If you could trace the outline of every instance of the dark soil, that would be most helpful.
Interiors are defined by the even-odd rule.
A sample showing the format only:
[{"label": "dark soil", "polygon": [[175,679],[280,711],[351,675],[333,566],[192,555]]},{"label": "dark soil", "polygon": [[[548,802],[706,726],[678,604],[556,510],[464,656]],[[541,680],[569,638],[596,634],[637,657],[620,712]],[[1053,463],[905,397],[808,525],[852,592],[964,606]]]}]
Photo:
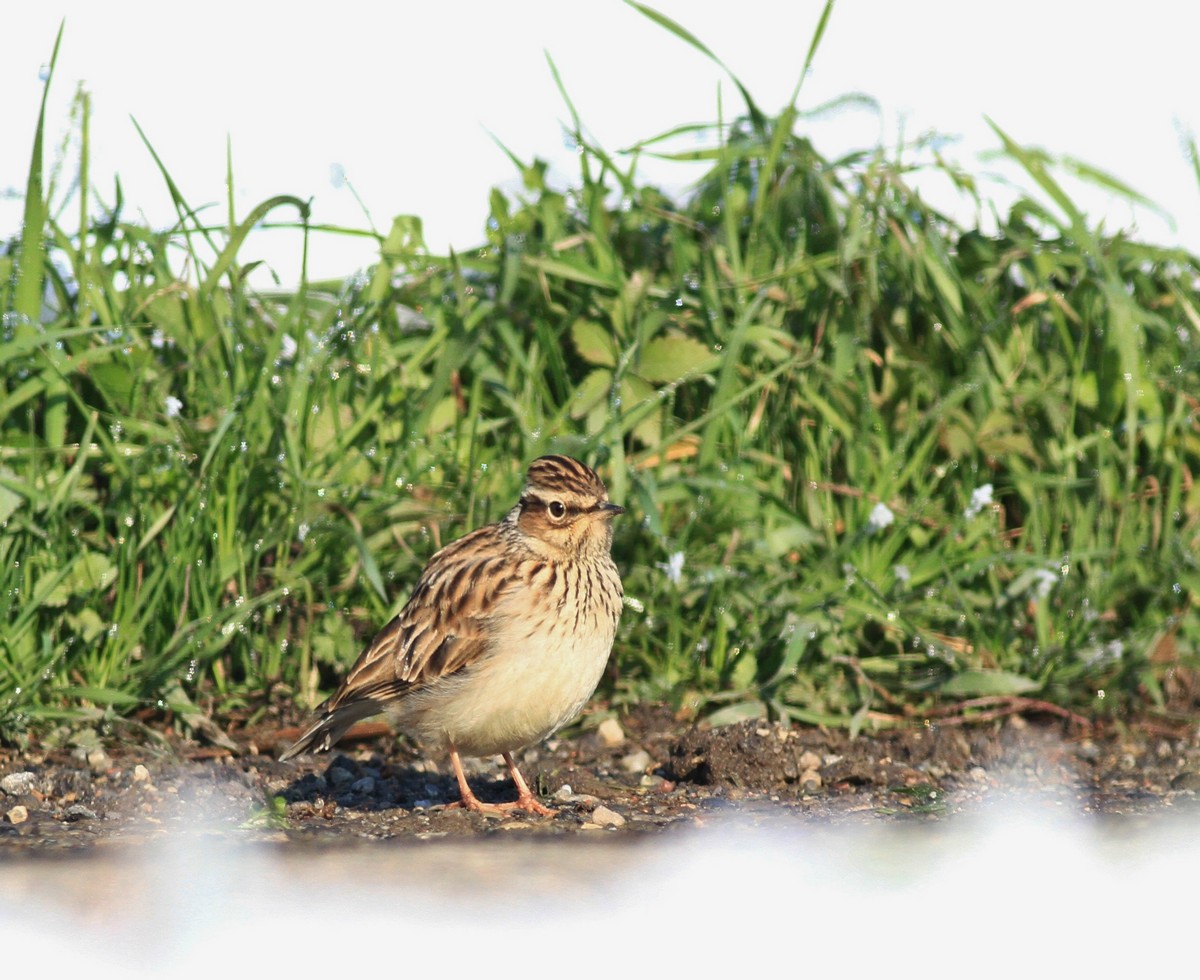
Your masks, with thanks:
[{"label": "dark soil", "polygon": [[[1088,814],[1150,814],[1183,807],[1200,812],[1200,730],[1163,736],[1143,726],[1086,731],[1059,719],[1013,717],[976,726],[948,725],[858,735],[755,721],[712,730],[679,722],[664,707],[643,707],[593,730],[530,749],[520,761],[527,779],[559,813],[553,818],[482,815],[444,806],[458,795],[445,758],[426,759],[412,747],[387,737],[345,741],[333,753],[280,764],[271,754],[288,741],[283,731],[236,732],[230,748],[157,740],[59,748],[0,749],[0,853],[129,844],[180,832],[316,844],[354,839],[471,837],[515,831],[528,835],[646,835],[674,825],[702,824],[732,813],[751,822],[783,815],[830,824],[896,820],[938,820],[1019,800],[1029,807]],[[479,760],[470,768],[473,786],[485,802],[513,799],[514,790],[497,760]]]}]

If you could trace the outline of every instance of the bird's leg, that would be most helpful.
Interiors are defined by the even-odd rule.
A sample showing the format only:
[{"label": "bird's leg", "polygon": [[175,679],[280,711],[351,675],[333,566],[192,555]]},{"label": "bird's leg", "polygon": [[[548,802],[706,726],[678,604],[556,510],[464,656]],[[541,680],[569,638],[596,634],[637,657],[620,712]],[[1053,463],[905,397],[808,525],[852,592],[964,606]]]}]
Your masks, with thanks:
[{"label": "bird's leg", "polygon": [[518,792],[518,800],[506,807],[522,809],[528,812],[544,816],[553,816],[556,811],[541,804],[536,798],[523,778],[510,752],[504,752],[503,756]]},{"label": "bird's leg", "polygon": [[485,804],[478,800],[469,785],[463,769],[459,753],[454,743],[449,743],[449,755],[460,792],[460,800],[449,804],[447,808],[456,808],[460,807],[482,813],[499,812],[490,804]]},{"label": "bird's leg", "polygon": [[449,809],[460,807],[484,814],[505,814],[515,809],[519,809],[542,816],[553,816],[556,811],[543,806],[536,798],[520,774],[510,753],[504,753],[504,758],[518,792],[518,799],[514,802],[502,804],[493,804],[480,802],[470,788],[465,775],[457,748],[450,742],[449,754],[460,792],[460,800],[446,805]]}]

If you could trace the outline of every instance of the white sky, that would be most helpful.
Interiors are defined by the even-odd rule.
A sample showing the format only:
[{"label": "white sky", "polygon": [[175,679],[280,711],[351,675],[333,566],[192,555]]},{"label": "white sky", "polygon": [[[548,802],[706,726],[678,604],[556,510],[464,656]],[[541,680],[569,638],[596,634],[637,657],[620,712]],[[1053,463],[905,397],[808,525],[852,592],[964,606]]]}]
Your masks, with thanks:
[{"label": "white sky", "polygon": [[[238,213],[277,193],[313,198],[313,221],[363,226],[365,221],[349,190],[331,180],[331,168],[342,167],[382,231],[399,212],[419,215],[434,252],[481,242],[490,186],[516,187],[512,166],[488,134],[493,133],[523,159],[546,158],[565,179],[577,171],[560,129],[567,116],[542,52],[551,53],[590,134],[611,152],[679,124],[715,120],[719,86],[728,116],[741,108],[736,90],[714,64],[618,0],[375,4],[348,0],[311,14],[301,4],[216,0],[190,6],[159,2],[96,3],[92,0],[43,0],[0,16],[0,129],[8,144],[0,157],[0,236],[16,231],[42,85],[38,78],[63,16],[67,27],[52,88],[48,135],[53,147],[66,131],[69,100],[81,79],[93,96],[91,181],[109,201],[118,172],[130,207],[160,226],[172,220],[167,192],[129,118],[137,118],[190,204],[215,203],[214,221],[223,215],[226,135],[232,140]],[[1169,0],[1143,0],[1135,5],[1033,0],[988,4],[948,0],[840,0],[800,97],[801,109],[854,90],[878,99],[882,117],[855,110],[815,125],[810,134],[826,156],[932,130],[963,137],[949,152],[974,172],[996,169],[974,155],[998,145],[983,117],[989,115],[1019,142],[1078,157],[1119,177],[1160,204],[1176,225],[1101,193],[1076,193],[1077,202],[1115,228],[1135,228],[1140,238],[1200,250],[1200,189],[1186,159],[1180,134],[1200,130],[1200,61],[1193,52],[1200,16]],[[658,0],[651,4],[683,24],[718,54],[768,112],[780,109],[792,93],[822,6],[821,2]],[[309,268],[316,276],[343,276],[373,261],[371,243],[317,235]],[[242,258],[267,257],[286,281],[296,276],[299,248],[276,235],[253,237]],[[698,172],[646,160],[641,172],[668,189],[683,190]],[[929,185],[926,192],[939,206],[951,205],[944,188]]]}]

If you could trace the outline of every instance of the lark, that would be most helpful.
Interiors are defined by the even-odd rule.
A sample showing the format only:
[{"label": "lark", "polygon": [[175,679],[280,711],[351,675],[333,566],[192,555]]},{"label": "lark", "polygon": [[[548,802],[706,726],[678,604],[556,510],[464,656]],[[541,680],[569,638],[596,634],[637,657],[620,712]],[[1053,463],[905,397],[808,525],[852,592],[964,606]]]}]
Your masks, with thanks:
[{"label": "lark", "polygon": [[[336,692],[318,709],[316,719],[279,758],[288,759],[306,751],[327,751],[355,722],[380,713],[424,744],[448,752],[462,799],[456,805],[480,812],[501,813],[516,809],[546,816],[555,812],[538,801],[518,770],[513,753],[547,738],[579,713],[598,685],[611,650],[622,605],[622,584],[611,555],[612,521],[624,508],[610,502],[605,486],[590,467],[565,455],[545,455],[531,462],[519,501],[502,520],[475,530],[440,550],[429,560],[403,609],[365,648]],[[461,760],[461,756],[503,755],[519,796],[515,802],[488,805],[478,800],[467,783]]]}]

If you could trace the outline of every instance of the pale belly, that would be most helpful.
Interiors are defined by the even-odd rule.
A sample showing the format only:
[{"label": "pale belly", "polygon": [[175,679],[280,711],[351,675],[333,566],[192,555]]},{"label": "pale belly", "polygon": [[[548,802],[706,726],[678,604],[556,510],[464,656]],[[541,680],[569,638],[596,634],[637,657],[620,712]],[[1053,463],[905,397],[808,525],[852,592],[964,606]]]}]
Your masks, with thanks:
[{"label": "pale belly", "polygon": [[430,746],[454,744],[463,755],[484,756],[513,751],[540,742],[578,714],[599,683],[611,649],[615,627],[593,620],[595,627],[582,634],[557,629],[532,639],[526,636],[497,636],[493,653],[474,666],[407,697],[392,714],[395,723]]}]

